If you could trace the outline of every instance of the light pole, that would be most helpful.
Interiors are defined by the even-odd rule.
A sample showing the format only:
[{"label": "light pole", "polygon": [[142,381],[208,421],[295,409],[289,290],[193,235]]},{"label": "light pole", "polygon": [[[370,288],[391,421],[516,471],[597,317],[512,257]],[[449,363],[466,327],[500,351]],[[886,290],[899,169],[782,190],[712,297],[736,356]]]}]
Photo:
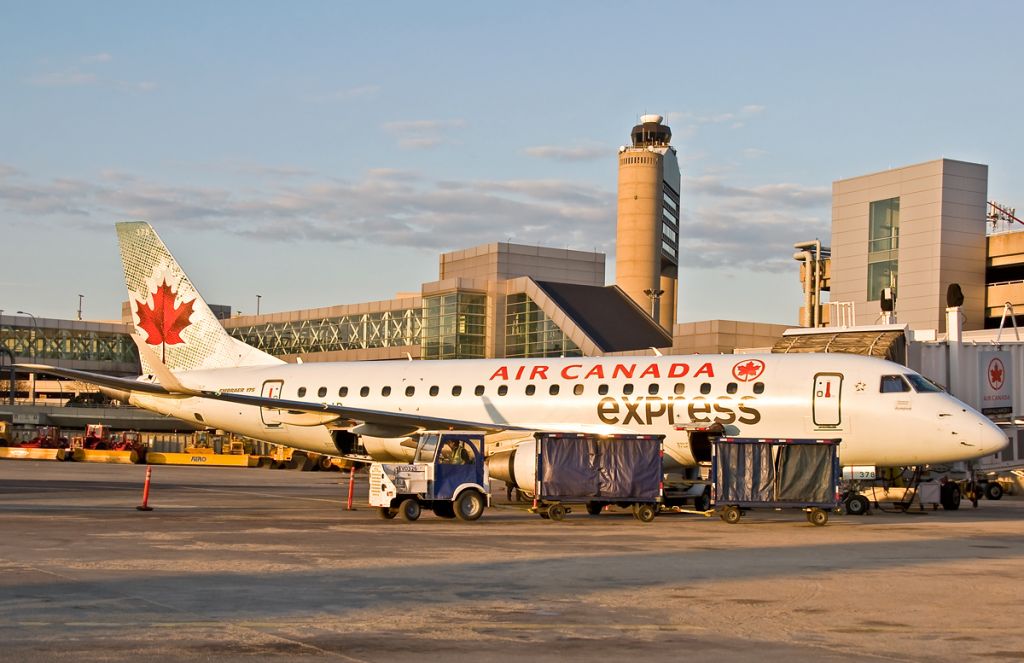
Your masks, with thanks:
[{"label": "light pole", "polygon": [[260,315],[260,304],[262,296],[263,295],[257,294],[256,296],[257,300],[256,315]]},{"label": "light pole", "polygon": [[[28,316],[32,319],[34,330],[31,340],[32,354],[32,360],[35,364],[37,360],[36,343],[36,339],[39,335],[38,323],[36,318],[33,314],[19,310],[16,314]],[[34,371],[30,381],[31,403],[34,407],[36,398],[36,373]]]},{"label": "light pole", "polygon": [[78,298],[79,300],[78,305],[77,318],[80,322],[82,319],[82,307],[84,296],[83,294],[78,294]]},{"label": "light pole", "polygon": [[651,299],[651,316],[654,321],[659,323],[659,299],[664,294],[664,290],[660,289],[646,289],[642,292]]}]

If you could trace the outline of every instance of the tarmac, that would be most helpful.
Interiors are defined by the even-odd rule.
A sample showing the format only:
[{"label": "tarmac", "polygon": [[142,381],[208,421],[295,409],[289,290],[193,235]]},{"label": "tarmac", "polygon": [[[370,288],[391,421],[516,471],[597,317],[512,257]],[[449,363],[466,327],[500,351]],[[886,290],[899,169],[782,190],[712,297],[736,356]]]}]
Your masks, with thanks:
[{"label": "tarmac", "polygon": [[417,522],[383,521],[366,504],[366,480],[357,478],[356,511],[345,511],[347,474],[228,468],[154,466],[149,512],[138,512],[145,466],[3,460],[0,470],[0,661],[340,661],[399,662],[444,659],[456,661],[675,660],[700,661],[1001,661],[1024,660],[1020,588],[1024,586],[1024,498],[1010,497],[953,512],[835,516],[826,527],[813,527],[800,512],[751,511],[737,526],[693,515],[663,515],[646,525],[624,512],[588,516],[581,509],[560,523],[543,520],[513,505],[498,505],[473,524],[438,519],[428,512]]}]

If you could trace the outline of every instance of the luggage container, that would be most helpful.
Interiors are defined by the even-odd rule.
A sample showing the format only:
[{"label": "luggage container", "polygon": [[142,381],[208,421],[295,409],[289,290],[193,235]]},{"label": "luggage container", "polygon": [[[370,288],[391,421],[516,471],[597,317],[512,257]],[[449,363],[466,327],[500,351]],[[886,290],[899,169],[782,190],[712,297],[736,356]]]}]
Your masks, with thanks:
[{"label": "luggage container", "polygon": [[841,502],[840,480],[841,472],[838,455],[840,439],[777,439],[722,437],[714,442],[712,462],[712,501],[715,510],[726,523],[737,524],[746,510],[758,508],[785,509],[800,509],[806,512],[808,521],[817,526],[826,525],[830,511],[839,509]]},{"label": "luggage container", "polygon": [[651,522],[656,516],[662,497],[662,461],[664,435],[608,435],[565,433],[536,433],[535,500],[530,510],[544,518],[560,522],[571,511],[570,504],[583,504],[590,515],[598,515],[607,504],[626,508],[631,507],[635,518],[643,522]]}]

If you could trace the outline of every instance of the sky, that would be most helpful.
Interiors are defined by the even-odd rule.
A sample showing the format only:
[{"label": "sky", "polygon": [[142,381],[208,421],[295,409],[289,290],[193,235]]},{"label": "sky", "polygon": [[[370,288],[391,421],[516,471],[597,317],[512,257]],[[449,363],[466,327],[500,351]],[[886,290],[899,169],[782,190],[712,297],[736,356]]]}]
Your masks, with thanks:
[{"label": "sky", "polygon": [[717,318],[795,324],[802,298],[792,243],[829,236],[832,181],[943,157],[989,164],[989,199],[1024,208],[1024,137],[1019,129],[1024,58],[1012,32],[1024,22],[1024,4],[1013,2],[395,2],[0,2],[0,309],[73,319],[81,295],[86,319],[118,319],[125,294],[113,224],[120,220],[150,220],[208,302],[254,314],[258,294],[263,312],[389,299],[437,278],[438,253],[502,240],[606,252],[608,283],[613,283],[618,148],[644,112],[665,115],[683,172],[679,320]]}]

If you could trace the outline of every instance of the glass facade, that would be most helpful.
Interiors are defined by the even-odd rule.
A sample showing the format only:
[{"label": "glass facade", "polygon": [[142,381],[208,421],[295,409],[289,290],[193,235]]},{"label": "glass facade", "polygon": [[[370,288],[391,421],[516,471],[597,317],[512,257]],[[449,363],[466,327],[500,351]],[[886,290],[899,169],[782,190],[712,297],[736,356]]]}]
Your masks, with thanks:
[{"label": "glass facade", "polygon": [[486,315],[487,295],[460,291],[427,297],[423,298],[422,327],[422,359],[455,359],[484,358],[486,347]]},{"label": "glass facade", "polygon": [[35,358],[36,360],[105,361],[133,364],[138,364],[138,354],[134,343],[125,332],[99,331],[69,328],[40,327],[4,324],[0,328],[0,346],[6,347],[20,360]]},{"label": "glass facade", "polygon": [[899,197],[870,203],[869,222],[867,301],[876,301],[880,299],[882,289],[888,287],[896,289],[898,273],[898,261],[900,202]]},{"label": "glass facade", "polygon": [[582,356],[581,350],[564,333],[525,293],[507,295],[506,302],[505,345],[505,356],[511,358],[548,357],[571,357]]},{"label": "glass facade", "polygon": [[663,191],[662,222],[662,249],[663,255],[669,257],[674,264],[678,259],[678,253],[679,241],[678,237],[679,227],[678,195],[671,188],[668,183],[664,183]]},{"label": "glass facade", "polygon": [[398,310],[341,316],[337,317],[262,324],[231,328],[227,331],[235,338],[275,356],[386,347],[413,346],[420,344],[421,324],[419,309],[400,309]]}]

